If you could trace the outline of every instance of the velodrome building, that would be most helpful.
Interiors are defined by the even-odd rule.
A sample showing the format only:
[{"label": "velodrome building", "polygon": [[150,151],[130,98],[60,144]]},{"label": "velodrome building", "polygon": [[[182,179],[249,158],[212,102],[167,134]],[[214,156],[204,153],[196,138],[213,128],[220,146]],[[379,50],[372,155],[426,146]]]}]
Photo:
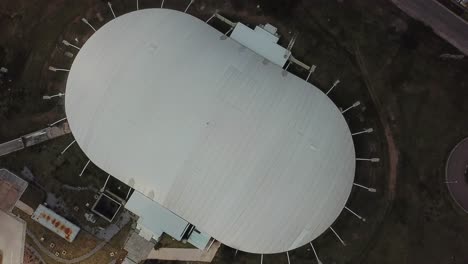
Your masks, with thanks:
[{"label": "velodrome building", "polygon": [[179,11],[159,8],[139,10],[117,17],[96,31],[81,48],[72,65],[66,85],[65,108],[71,131],[79,146],[94,164],[136,190],[124,206],[140,216],[138,226],[142,236],[156,239],[164,232],[179,240],[187,238],[189,242],[203,249],[215,240],[240,251],[263,254],[284,252],[303,246],[318,237],[331,226],[343,209],[350,194],[355,174],[355,151],[350,130],[340,110],[320,89],[283,69],[291,58],[291,51],[277,44],[279,37],[272,25],[260,25],[253,29],[237,22],[228,36],[196,17]]}]

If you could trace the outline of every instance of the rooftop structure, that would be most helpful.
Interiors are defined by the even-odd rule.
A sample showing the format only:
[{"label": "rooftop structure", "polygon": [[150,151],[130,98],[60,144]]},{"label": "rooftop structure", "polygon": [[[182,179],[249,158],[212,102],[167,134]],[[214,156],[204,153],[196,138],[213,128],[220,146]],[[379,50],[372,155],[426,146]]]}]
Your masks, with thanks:
[{"label": "rooftop structure", "polygon": [[31,218],[39,223],[51,231],[63,238],[69,242],[73,242],[80,230],[80,228],[48,208],[40,204],[34,213]]},{"label": "rooftop structure", "polygon": [[183,236],[190,224],[186,221],[148,198],[139,192],[134,192],[125,206],[130,211],[139,216],[138,227],[144,234],[145,231],[149,233],[151,237],[143,236],[144,237],[158,239],[164,231],[175,239],[181,240]]},{"label": "rooftop structure", "polygon": [[112,222],[117,214],[121,206],[121,203],[117,200],[112,197],[112,195],[109,195],[103,192],[104,193],[101,193],[99,197],[94,204],[91,210],[96,214],[100,216],[110,222]]},{"label": "rooftop structure", "polygon": [[145,9],[120,16],[103,26],[82,47],[73,64],[68,77],[65,104],[68,122],[76,141],[93,163],[146,196],[230,247],[251,253],[275,253],[291,250],[310,242],[324,232],[336,219],[344,207],[352,188],[355,166],[355,154],[353,142],[348,126],[340,111],[326,95],[313,85],[292,74],[285,74],[280,64],[231,38],[223,38],[224,34],[191,15],[168,9]]},{"label": "rooftop structure", "polygon": [[180,242],[185,237],[189,243],[200,249],[205,249],[210,241],[211,237],[207,234],[198,230],[188,222],[164,207],[150,199],[146,196],[138,192],[134,192],[124,207],[139,216],[137,224],[137,228],[139,231],[139,235],[148,240],[153,239],[158,240],[164,232]]},{"label": "rooftop structure", "polygon": [[26,189],[28,185],[28,183],[19,177],[9,171],[5,169],[0,169],[0,209],[6,212],[10,212],[15,206],[15,205]]},{"label": "rooftop structure", "polygon": [[285,48],[277,44],[279,37],[276,33],[277,29],[272,26],[268,24],[262,27],[256,26],[254,30],[251,29],[247,26],[241,23],[237,23],[230,37],[234,40],[247,47],[256,53],[273,63],[283,67],[289,59],[291,52]]}]

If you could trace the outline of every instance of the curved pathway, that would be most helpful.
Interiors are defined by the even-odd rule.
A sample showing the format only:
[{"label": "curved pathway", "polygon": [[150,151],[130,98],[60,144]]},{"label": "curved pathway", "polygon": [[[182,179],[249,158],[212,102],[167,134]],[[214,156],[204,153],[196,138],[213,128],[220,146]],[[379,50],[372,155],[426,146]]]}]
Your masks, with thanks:
[{"label": "curved pathway", "polygon": [[[383,215],[378,221],[376,230],[373,235],[367,247],[370,249],[376,242],[381,234],[382,229],[386,218],[391,213],[395,197],[398,172],[398,168],[399,152],[394,139],[390,126],[387,121],[386,114],[383,109],[383,105],[378,97],[374,87],[374,82],[368,71],[368,68],[360,50],[359,46],[355,40],[354,45],[354,51],[356,60],[366,87],[375,106],[382,126],[384,130],[384,134],[387,142],[388,154],[388,185],[386,201]],[[360,255],[361,261],[366,257],[365,253]]]},{"label": "curved pathway", "polygon": [[30,264],[35,263],[37,262],[27,262],[30,261],[38,261],[33,259],[36,258],[38,259],[40,264],[46,264],[46,263],[43,259],[41,255],[37,252],[35,248],[28,244],[25,244],[25,252],[28,251],[29,251],[29,253],[33,255],[29,257],[33,257],[34,258],[30,260],[26,259],[26,255],[24,261],[25,264]]},{"label": "curved pathway", "polygon": [[27,231],[27,235],[29,236],[42,252],[55,261],[62,263],[69,264],[71,264],[78,263],[87,259],[91,257],[92,256],[106,245],[106,244],[105,240],[100,243],[93,249],[87,253],[79,257],[72,259],[64,259],[56,256],[52,253],[38,241],[38,240],[28,229]]}]

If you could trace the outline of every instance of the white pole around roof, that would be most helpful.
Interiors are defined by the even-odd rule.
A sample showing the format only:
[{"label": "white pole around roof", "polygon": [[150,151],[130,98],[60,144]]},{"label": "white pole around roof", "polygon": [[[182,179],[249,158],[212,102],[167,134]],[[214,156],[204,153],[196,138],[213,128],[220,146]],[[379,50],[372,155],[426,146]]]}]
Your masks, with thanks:
[{"label": "white pole around roof", "polygon": [[60,71],[69,72],[70,70],[68,69],[58,68],[51,66],[50,66],[47,68],[51,71],[55,72]]},{"label": "white pole around roof", "polygon": [[342,111],[342,115],[343,114],[350,110],[351,109],[356,107],[360,105],[360,101],[356,101],[355,103],[346,109]]},{"label": "white pole around roof", "polygon": [[285,70],[286,72],[291,64],[291,61],[289,60],[287,65],[286,66]]},{"label": "white pole around roof", "polygon": [[312,65],[310,68],[308,75],[306,79],[306,81],[307,83],[312,73],[315,71],[316,67],[315,65]]},{"label": "white pole around roof", "polygon": [[356,161],[368,161],[373,162],[375,163],[380,161],[380,159],[378,158],[356,158]]},{"label": "white pole around roof", "polygon": [[204,22],[209,23],[209,21],[211,21],[216,15],[216,13],[214,13],[214,14]]},{"label": "white pole around roof", "polygon": [[263,264],[263,254],[261,254],[260,264]]},{"label": "white pole around roof", "polygon": [[368,190],[370,192],[374,192],[374,194],[377,190],[375,188],[371,188],[361,185],[362,184],[353,183],[353,185],[354,185],[361,188]]},{"label": "white pole around roof", "polygon": [[80,48],[76,46],[65,40],[62,40],[62,43],[66,46],[70,46],[78,50],[80,50]]},{"label": "white pole around roof", "polygon": [[236,249],[234,256],[236,256],[238,252],[238,249]]},{"label": "white pole around roof", "polygon": [[371,133],[373,132],[373,128],[366,128],[368,129],[364,129],[364,130],[353,133],[352,132],[352,136],[353,136],[365,133]]},{"label": "white pole around roof", "polygon": [[318,254],[317,254],[315,249],[311,241],[310,243],[309,243],[313,251],[315,256],[316,256],[317,262],[320,264],[322,264],[321,260],[319,259]]},{"label": "white pole around roof", "polygon": [[326,96],[327,95],[340,83],[340,80],[336,80],[333,84],[331,88],[326,92]]},{"label": "white pole around roof", "polygon": [[443,183],[448,184],[456,184],[459,182],[456,180],[454,181],[446,181]]},{"label": "white pole around roof", "polygon": [[90,28],[96,32],[97,30],[90,24],[86,18],[82,18],[81,21],[88,25]]},{"label": "white pole around roof", "polygon": [[44,95],[42,98],[42,99],[47,100],[49,100],[55,97],[61,97],[65,95],[66,94],[60,93],[59,93],[55,95]]},{"label": "white pole around roof", "polygon": [[288,262],[288,264],[290,264],[290,260],[288,251],[286,251],[287,258]]},{"label": "white pole around roof", "polygon": [[110,174],[108,174],[108,176],[101,190],[103,190],[100,192],[104,192],[105,188],[110,177]]},{"label": "white pole around roof", "polygon": [[190,2],[184,11],[184,13],[186,13],[190,6],[193,4],[194,0],[190,0]]},{"label": "white pole around roof", "polygon": [[139,0],[136,0],[136,9],[139,10]]},{"label": "white pole around roof", "polygon": [[366,219],[363,217],[359,215],[347,207],[345,206],[344,208],[350,212],[354,215],[359,219],[363,221],[364,222],[366,222]]},{"label": "white pole around roof", "polygon": [[47,126],[53,126],[67,119],[66,117],[64,118],[63,118],[52,123]]},{"label": "white pole around roof", "polygon": [[107,3],[114,17],[115,19],[116,17],[116,16],[113,10],[112,6],[113,5],[109,2]]},{"label": "white pole around roof", "polygon": [[329,227],[330,229],[335,235],[338,239],[343,245],[344,246],[346,246],[346,243],[344,241],[333,228],[332,226]]},{"label": "white pole around roof", "polygon": [[161,8],[163,8],[164,2],[164,0],[162,0],[161,3]]},{"label": "white pole around roof", "polygon": [[62,156],[76,141],[77,140],[73,140],[61,153]]},{"label": "white pole around roof", "polygon": [[88,166],[90,162],[90,160],[88,160],[88,161],[79,175],[81,177]]}]

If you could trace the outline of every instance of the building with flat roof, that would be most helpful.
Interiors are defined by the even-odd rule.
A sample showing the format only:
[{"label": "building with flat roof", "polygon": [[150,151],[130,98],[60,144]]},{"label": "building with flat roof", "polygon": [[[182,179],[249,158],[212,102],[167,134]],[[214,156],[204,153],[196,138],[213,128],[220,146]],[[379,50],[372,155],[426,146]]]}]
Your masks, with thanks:
[{"label": "building with flat roof", "polygon": [[26,189],[28,185],[26,181],[22,179],[8,170],[6,169],[0,169],[0,210],[4,211],[9,212],[13,209],[20,198]]},{"label": "building with flat roof", "polygon": [[19,218],[10,213],[27,187],[28,183],[11,172],[5,169],[0,169],[0,264],[14,264],[23,263],[26,231],[26,223]]},{"label": "building with flat roof", "polygon": [[0,263],[5,264],[16,264],[23,263],[25,241],[26,229],[26,223],[22,220],[14,216],[9,213],[0,210],[0,253],[2,261]]},{"label": "building with flat roof", "polygon": [[[238,250],[255,253],[276,253],[295,249],[315,239],[330,227],[343,209],[351,191],[355,168],[355,152],[351,133],[341,112],[329,98],[316,87],[281,68],[291,55],[287,49],[275,47],[277,36],[267,30],[251,30],[240,24],[234,28],[235,38],[231,38],[189,14],[167,9],[144,9],[120,16],[100,28],[83,46],[74,61],[68,76],[65,99],[65,109],[70,128],[79,146],[94,164],[133,188],[144,196],[223,243]],[[270,43],[266,51],[258,42],[242,38],[254,34],[264,34],[257,40]]]},{"label": "building with flat roof", "polygon": [[40,204],[34,212],[31,217],[34,220],[52,232],[58,235],[63,238],[69,242],[73,242],[80,230],[80,228],[63,217],[59,215],[50,209],[41,204]]}]

